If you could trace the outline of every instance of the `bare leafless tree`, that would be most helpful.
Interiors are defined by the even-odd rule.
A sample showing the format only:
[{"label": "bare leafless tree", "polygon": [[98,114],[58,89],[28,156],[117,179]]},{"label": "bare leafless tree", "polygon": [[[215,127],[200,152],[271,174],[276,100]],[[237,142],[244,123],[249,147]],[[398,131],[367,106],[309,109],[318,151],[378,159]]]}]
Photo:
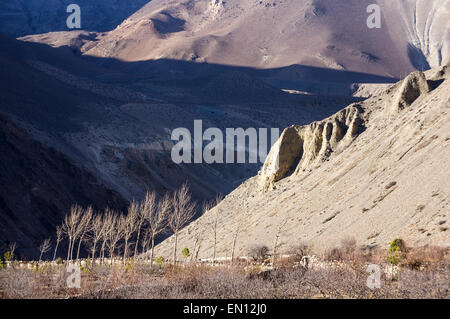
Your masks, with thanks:
[{"label": "bare leafless tree", "polygon": [[179,231],[194,217],[196,210],[196,206],[193,202],[190,193],[188,183],[184,183],[182,187],[174,192],[172,196],[172,206],[171,215],[169,219],[168,224],[174,235],[173,259],[173,263],[176,264],[176,258],[178,238]]},{"label": "bare leafless tree", "polygon": [[95,266],[95,254],[98,242],[102,239],[103,234],[105,230],[105,226],[103,218],[100,214],[98,214],[94,216],[93,215],[90,231],[88,234],[88,238],[90,242],[91,246],[90,245],[91,249],[92,262]]},{"label": "bare leafless tree", "polygon": [[217,231],[219,218],[219,214],[220,210],[216,210],[213,223],[213,257],[212,261],[214,265],[216,258],[217,237]]},{"label": "bare leafless tree", "polygon": [[46,253],[51,249],[51,238],[44,240],[45,241],[41,243],[39,247],[40,255],[38,264],[40,264],[42,259],[42,256]]},{"label": "bare leafless tree", "polygon": [[136,243],[134,252],[134,256],[138,255],[139,244],[142,230],[144,225],[146,213],[147,210],[152,209],[152,208],[155,204],[155,193],[147,192],[145,197],[143,201],[140,206],[140,209],[137,210],[136,229]]},{"label": "bare leafless tree", "polygon": [[113,213],[112,218],[109,224],[108,238],[107,243],[111,260],[111,264],[113,263],[114,255],[115,250],[118,242],[119,242],[122,237],[123,230],[124,220],[121,215],[117,213]]},{"label": "bare leafless tree", "polygon": [[17,243],[15,242],[13,242],[8,245],[8,249],[11,255],[11,259],[15,259],[14,258],[15,251],[17,247]]},{"label": "bare leafless tree", "polygon": [[245,207],[245,215],[240,216],[237,223],[234,237],[233,238],[231,254],[231,265],[233,265],[234,261],[235,250],[238,237],[240,233],[244,218],[248,213],[248,204],[246,204]]},{"label": "bare leafless tree", "polygon": [[233,238],[232,246],[231,259],[231,265],[233,265],[234,261],[235,249],[237,241],[237,239],[239,235],[241,228],[241,222],[238,222],[236,226],[235,234]]},{"label": "bare leafless tree", "polygon": [[202,209],[201,214],[203,215],[207,213],[215,206],[215,202],[212,200],[208,200],[210,201],[204,201],[202,205]]},{"label": "bare leafless tree", "polygon": [[63,222],[62,229],[66,235],[69,241],[67,256],[66,261],[72,260],[72,256],[73,248],[77,234],[79,221],[80,221],[83,211],[82,207],[75,205],[71,207],[70,214],[66,215]]},{"label": "bare leafless tree", "polygon": [[172,209],[172,202],[169,195],[167,193],[157,204],[153,202],[147,203],[147,199],[155,199],[155,196],[146,196],[146,200],[144,206],[146,207],[145,212],[145,218],[148,225],[148,230],[149,232],[151,249],[150,254],[150,264],[152,268],[153,263],[155,240],[155,238],[166,231],[168,223],[168,218]]},{"label": "bare leafless tree", "polygon": [[126,217],[123,217],[122,226],[123,229],[122,233],[124,241],[124,247],[123,262],[125,263],[126,257],[127,259],[128,251],[129,241],[135,232],[138,225],[140,212],[139,214],[140,207],[136,201],[132,201],[128,209],[128,213]]},{"label": "bare leafless tree", "polygon": [[[215,263],[216,257],[217,236],[217,230],[219,219],[221,213],[221,209],[219,208],[217,208],[215,214],[214,218],[213,225],[212,224],[214,238],[213,249],[213,263]],[[223,195],[222,194],[218,194],[216,197],[215,204],[216,208],[217,207],[223,199]]]},{"label": "bare leafless tree", "polygon": [[288,219],[286,217],[280,224],[277,230],[277,232],[275,238],[273,249],[273,255],[272,262],[273,266],[275,266],[277,250],[278,246],[279,237],[280,237],[283,230],[287,223]]},{"label": "bare leafless tree", "polygon": [[100,252],[101,264],[105,263],[104,262],[105,256],[105,251],[107,247],[109,238],[110,236],[110,232],[114,231],[114,215],[115,213],[109,208],[107,208],[103,216],[102,220],[103,224],[102,229],[101,233],[100,231],[102,244],[101,243]]},{"label": "bare leafless tree", "polygon": [[148,252],[150,248],[149,248],[151,240],[150,230],[149,227],[145,227],[143,231],[143,233],[141,243],[141,251],[146,252]]},{"label": "bare leafless tree", "polygon": [[63,226],[57,226],[56,229],[56,244],[53,257],[53,261],[55,261],[57,253],[57,252],[59,245],[63,238],[64,233],[62,227]]},{"label": "bare leafless tree", "polygon": [[83,214],[79,223],[78,226],[77,234],[79,234],[79,243],[78,243],[76,259],[78,262],[80,254],[80,249],[82,244],[85,239],[86,234],[91,230],[92,225],[91,223],[93,215],[93,211],[92,207],[88,207],[88,208],[84,210]]},{"label": "bare leafless tree", "polygon": [[190,257],[191,262],[194,261],[198,260],[198,256],[201,248],[201,246],[203,239],[203,235],[202,233],[198,233],[195,235],[195,239],[193,251]]}]

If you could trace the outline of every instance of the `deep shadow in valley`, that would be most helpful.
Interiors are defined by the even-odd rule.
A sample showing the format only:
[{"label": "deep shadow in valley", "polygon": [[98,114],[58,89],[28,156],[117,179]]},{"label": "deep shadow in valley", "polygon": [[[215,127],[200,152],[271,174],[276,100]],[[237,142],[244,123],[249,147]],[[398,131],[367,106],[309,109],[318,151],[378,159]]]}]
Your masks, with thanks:
[{"label": "deep shadow in valley", "polygon": [[[294,124],[304,124],[327,117],[348,104],[361,99],[351,97],[351,84],[356,83],[392,83],[395,79],[360,73],[297,65],[265,70],[243,67],[170,60],[127,62],[109,58],[81,56],[68,47],[55,48],[42,44],[22,42],[0,35],[0,111],[21,127],[33,127],[27,140],[47,141],[58,150],[47,152],[46,146],[38,153],[36,144],[28,143],[19,153],[13,142],[2,140],[0,146],[7,158],[21,155],[23,159],[20,165],[9,165],[5,177],[8,188],[2,188],[2,204],[1,217],[8,222],[22,220],[21,231],[12,236],[6,222],[2,222],[2,227],[9,232],[7,237],[0,239],[0,246],[14,240],[27,247],[39,244],[41,240],[52,234],[71,204],[80,203],[84,205],[91,202],[102,207],[107,204],[121,210],[126,199],[142,196],[142,192],[126,189],[130,196],[124,196],[124,192],[112,191],[117,180],[108,184],[109,177],[102,171],[95,171],[98,164],[88,153],[67,141],[67,136],[82,132],[86,128],[96,128],[106,124],[120,127],[114,134],[120,136],[118,141],[109,135],[104,138],[118,144],[126,142],[131,144],[141,142],[134,134],[139,131],[143,140],[152,132],[162,132],[165,127],[191,126],[194,119],[200,119],[219,128],[232,127],[284,127]],[[194,198],[199,201],[214,197],[217,192],[228,193],[241,181],[255,175],[260,165],[199,164],[190,166],[165,163],[170,157],[157,151],[136,153],[131,160],[125,156],[133,153],[113,145],[108,151],[104,147],[99,154],[123,169],[125,175],[143,188],[156,189],[160,194],[174,189],[187,179],[193,186]],[[122,105],[157,105],[161,108],[141,119],[122,110]],[[85,176],[91,186],[76,185],[78,175]],[[114,199],[110,204],[104,193],[114,193]],[[165,115],[165,108],[175,114],[172,120]],[[297,90],[298,94],[285,93],[282,89]],[[63,167],[70,167],[71,173],[68,177]],[[103,141],[93,141],[99,143],[91,148],[102,147]],[[51,159],[39,160],[36,153]],[[43,183],[61,178],[53,184]],[[147,117],[155,120],[150,123],[146,122]],[[160,176],[158,169],[162,169],[164,176]],[[17,198],[26,198],[25,203]],[[38,227],[30,232],[31,226]],[[57,187],[58,183],[67,187]],[[61,161],[55,159],[64,156]],[[97,202],[100,195],[102,202]]]}]

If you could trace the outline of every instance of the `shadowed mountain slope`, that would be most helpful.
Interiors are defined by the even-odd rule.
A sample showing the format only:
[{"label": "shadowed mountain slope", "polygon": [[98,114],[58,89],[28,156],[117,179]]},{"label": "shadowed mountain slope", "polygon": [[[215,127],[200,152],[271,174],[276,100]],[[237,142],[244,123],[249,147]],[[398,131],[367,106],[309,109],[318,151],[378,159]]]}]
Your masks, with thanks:
[{"label": "shadowed mountain slope", "polygon": [[[228,193],[244,179],[255,174],[259,168],[260,164],[228,165],[187,164],[176,165],[171,161],[170,151],[175,142],[170,141],[171,130],[182,126],[193,131],[194,120],[202,119],[204,128],[212,127],[225,128],[230,127],[285,128],[294,117],[300,124],[327,117],[353,98],[287,94],[259,79],[259,70],[167,60],[140,62],[127,62],[76,55],[67,47],[53,48],[44,44],[26,43],[1,37],[0,57],[2,70],[0,80],[2,89],[1,110],[12,120],[29,131],[35,139],[62,152],[74,161],[89,170],[106,186],[117,191],[128,200],[141,197],[147,189],[155,189],[159,194],[176,188],[186,180],[190,181],[195,198],[199,199],[212,198],[219,192]],[[345,76],[343,71],[329,70],[330,74],[338,72]],[[273,109],[277,109],[277,117],[272,116]],[[357,79],[357,75],[349,75],[349,79]]]},{"label": "shadowed mountain slope", "polygon": [[66,12],[68,5],[75,3],[81,7],[81,25],[84,30],[101,32],[112,30],[126,18],[138,10],[150,0],[79,0],[75,1],[69,0],[8,0],[0,2],[0,32],[12,36],[16,37],[30,34],[43,33],[55,31],[68,31],[66,20],[70,13]]},{"label": "shadowed mountain slope", "polygon": [[107,207],[119,210],[125,210],[127,203],[118,193],[107,188],[85,169],[76,165],[67,157],[54,149],[49,148],[36,141],[26,132],[0,114],[0,182],[1,186],[0,199],[0,247],[3,252],[9,243],[17,242],[19,254],[29,257],[38,255],[38,247],[42,240],[54,234],[56,226],[61,224],[64,217],[70,210],[71,205],[78,204],[86,207],[91,205],[96,209],[103,209]]}]

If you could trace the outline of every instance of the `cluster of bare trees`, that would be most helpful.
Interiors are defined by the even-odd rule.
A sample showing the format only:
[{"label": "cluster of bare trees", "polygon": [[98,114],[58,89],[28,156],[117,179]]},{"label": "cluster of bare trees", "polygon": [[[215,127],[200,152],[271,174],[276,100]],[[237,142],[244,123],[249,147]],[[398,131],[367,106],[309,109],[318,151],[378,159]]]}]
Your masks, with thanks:
[{"label": "cluster of bare trees", "polygon": [[[58,247],[63,240],[68,240],[66,261],[79,260],[82,247],[87,249],[94,264],[98,257],[103,264],[106,257],[110,257],[112,263],[114,258],[121,257],[124,262],[132,255],[137,256],[143,252],[150,252],[149,257],[152,261],[154,257],[155,238],[168,231],[172,231],[175,239],[173,250],[173,262],[176,262],[178,233],[186,224],[192,220],[196,212],[196,205],[192,200],[188,185],[184,184],[181,188],[160,198],[153,192],[148,192],[142,201],[134,201],[129,205],[127,215],[108,208],[103,213],[95,213],[91,207],[83,208],[77,205],[73,206],[61,225],[56,228],[56,243],[52,260],[56,259]],[[40,245],[41,256],[49,250],[51,246],[49,239]],[[134,250],[130,249],[134,246]]]}]

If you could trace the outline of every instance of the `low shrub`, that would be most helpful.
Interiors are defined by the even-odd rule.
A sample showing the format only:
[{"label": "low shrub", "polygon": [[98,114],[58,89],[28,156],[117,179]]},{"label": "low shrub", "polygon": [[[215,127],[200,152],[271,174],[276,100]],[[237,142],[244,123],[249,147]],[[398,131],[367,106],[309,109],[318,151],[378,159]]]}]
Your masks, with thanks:
[{"label": "low shrub", "polygon": [[186,246],[182,251],[182,254],[186,260],[190,255],[191,255],[189,250]]},{"label": "low shrub", "polygon": [[293,255],[296,261],[301,261],[303,257],[307,256],[312,254],[312,250],[310,246],[304,243],[301,243],[291,246],[288,252],[289,255]]},{"label": "low shrub", "polygon": [[269,249],[267,246],[263,245],[253,245],[249,250],[249,257],[250,257],[255,261],[264,261],[268,258],[269,254]]},{"label": "low shrub", "polygon": [[403,258],[400,263],[401,267],[415,270],[430,269],[439,265],[447,258],[448,252],[448,248],[445,248],[433,246],[423,246],[425,247],[411,248],[404,254]]},{"label": "low shrub", "polygon": [[387,259],[387,260],[390,264],[397,265],[400,263],[404,253],[406,252],[406,247],[405,243],[401,238],[400,240],[399,238],[394,240],[390,243],[389,252]]},{"label": "low shrub", "polygon": [[13,257],[12,253],[9,251],[8,251],[4,253],[4,258],[5,262],[7,262],[12,261]]},{"label": "low shrub", "polygon": [[328,261],[339,261],[343,260],[344,255],[341,249],[336,247],[335,247],[325,253],[325,260]]},{"label": "low shrub", "polygon": [[164,262],[165,262],[164,258],[162,256],[158,256],[155,260],[155,264],[161,268],[164,266]]}]

